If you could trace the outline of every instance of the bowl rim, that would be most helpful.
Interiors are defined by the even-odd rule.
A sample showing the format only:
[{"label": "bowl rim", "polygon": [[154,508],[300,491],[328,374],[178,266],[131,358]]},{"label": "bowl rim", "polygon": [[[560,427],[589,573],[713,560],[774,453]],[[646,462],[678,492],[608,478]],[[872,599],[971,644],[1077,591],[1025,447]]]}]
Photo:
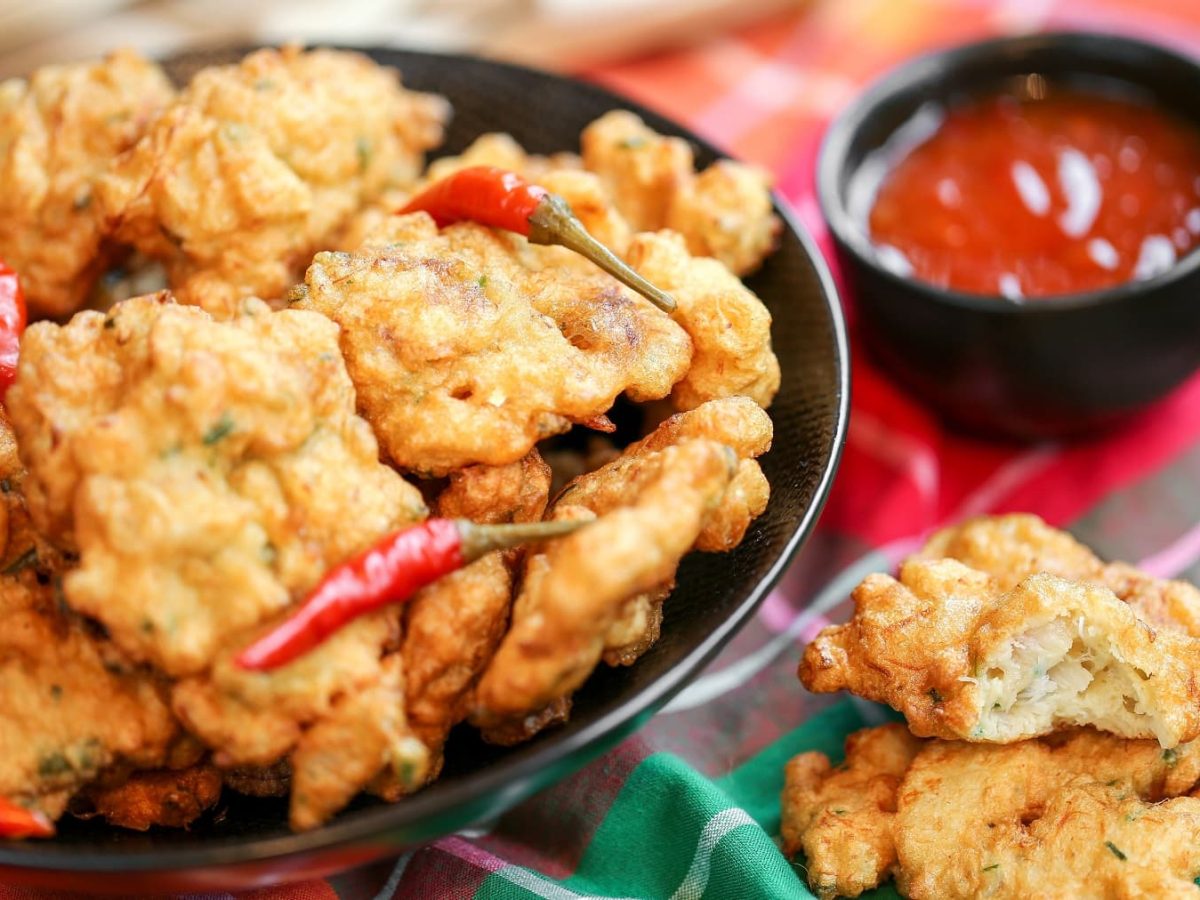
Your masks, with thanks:
[{"label": "bowl rim", "polygon": [[[1046,315],[1128,301],[1177,283],[1200,272],[1200,244],[1164,272],[1147,279],[1132,280],[1098,290],[1039,296],[1018,303],[999,294],[970,293],[945,287],[913,277],[900,275],[880,264],[865,233],[852,221],[839,183],[847,167],[848,151],[855,137],[886,102],[922,83],[943,84],[952,81],[956,72],[983,57],[1011,59],[1056,46],[1080,47],[1100,56],[1104,49],[1120,43],[1126,51],[1192,68],[1200,80],[1200,60],[1165,45],[1107,31],[1066,30],[997,37],[963,43],[919,55],[892,67],[870,82],[830,123],[820,144],[816,172],[816,191],[821,211],[837,244],[852,255],[855,263],[864,266],[895,287],[919,293],[931,301],[958,308],[997,315]],[[1130,78],[1119,78],[1137,87],[1142,85]],[[1192,123],[1200,130],[1200,116]]]},{"label": "bowl rim", "polygon": [[[343,820],[335,819],[311,831],[268,837],[221,837],[199,846],[123,849],[34,842],[0,843],[0,877],[5,871],[29,874],[51,870],[67,874],[138,875],[218,869],[291,859],[318,851],[337,851],[376,837],[379,848],[370,858],[353,860],[351,868],[403,851],[407,845],[388,843],[388,832],[489,795],[505,793],[509,784],[534,782],[538,771],[550,771],[590,748],[600,748],[584,765],[634,730],[678,693],[704,665],[711,661],[745,623],[778,582],[812,532],[826,502],[843,455],[850,412],[851,356],[839,290],[828,263],[812,236],[776,191],[772,193],[774,211],[797,239],[810,262],[828,315],[836,370],[836,411],[826,459],[811,498],[766,574],[756,582],[743,601],[696,646],[653,683],[565,739],[546,747],[528,745],[462,782],[444,787],[439,794],[418,792],[401,802],[357,810]],[[673,119],[594,82],[527,66],[493,60],[471,54],[434,52],[399,46],[315,42],[304,45],[367,53],[382,64],[402,68],[401,57],[421,58],[428,62],[482,64],[498,70],[568,82],[615,106],[633,111],[654,127],[682,136],[703,151],[724,159],[724,151]],[[243,54],[276,44],[217,42],[192,46],[156,58],[161,64],[216,52]],[[550,785],[542,782],[532,790],[514,791],[502,805],[505,810]],[[438,839],[435,833],[419,845]],[[268,883],[287,882],[286,876]]]}]

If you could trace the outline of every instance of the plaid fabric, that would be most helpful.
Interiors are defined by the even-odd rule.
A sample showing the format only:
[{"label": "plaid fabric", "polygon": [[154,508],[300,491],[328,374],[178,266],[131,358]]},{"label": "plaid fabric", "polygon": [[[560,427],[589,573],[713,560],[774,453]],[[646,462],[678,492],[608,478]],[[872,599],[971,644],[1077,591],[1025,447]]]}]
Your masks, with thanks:
[{"label": "plaid fabric", "polygon": [[[802,749],[821,749],[837,757],[845,733],[891,715],[871,704],[805,694],[794,677],[801,644],[827,623],[848,616],[848,591],[866,573],[890,568],[934,527],[970,514],[1027,509],[1070,529],[1104,556],[1133,560],[1156,574],[1200,578],[1200,375],[1126,429],[1086,443],[997,446],[946,433],[932,415],[856,352],[852,421],[840,476],[815,537],[759,613],[713,665],[635,736],[581,772],[478,831],[446,838],[402,858],[318,882],[245,894],[257,900],[378,897],[575,898],[580,896],[678,898],[808,897],[799,873],[776,849],[783,763]],[[1053,28],[1116,29],[1200,52],[1200,5],[1167,0],[825,0],[790,15],[683,52],[634,61],[583,74],[680,119],[736,156],[762,163],[776,172],[780,189],[820,240],[826,240],[811,190],[814,154],[823,127],[864,81],[915,52],[1000,33]],[[0,900],[29,900],[38,894],[0,887]],[[875,895],[896,896],[889,885]]]}]

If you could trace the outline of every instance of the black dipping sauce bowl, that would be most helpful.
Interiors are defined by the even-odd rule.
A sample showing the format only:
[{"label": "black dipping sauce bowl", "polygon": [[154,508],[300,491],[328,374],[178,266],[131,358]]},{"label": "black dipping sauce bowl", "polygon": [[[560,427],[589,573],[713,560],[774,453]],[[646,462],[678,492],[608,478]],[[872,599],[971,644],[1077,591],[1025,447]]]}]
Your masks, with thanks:
[{"label": "black dipping sauce bowl", "polygon": [[928,102],[953,106],[974,96],[1001,91],[1018,79],[1039,75],[1052,84],[1140,96],[1200,128],[1200,65],[1163,47],[1108,34],[1058,33],[987,41],[921,57],[890,73],[860,96],[829,128],[818,163],[818,191],[868,348],[904,385],[955,424],[983,435],[1027,440],[1070,437],[1113,425],[1170,391],[1200,367],[1200,249],[1193,250],[1163,274],[1098,291],[1037,298],[1022,302],[954,291],[897,274],[880,264],[859,208],[853,216],[855,177],[863,163]]}]

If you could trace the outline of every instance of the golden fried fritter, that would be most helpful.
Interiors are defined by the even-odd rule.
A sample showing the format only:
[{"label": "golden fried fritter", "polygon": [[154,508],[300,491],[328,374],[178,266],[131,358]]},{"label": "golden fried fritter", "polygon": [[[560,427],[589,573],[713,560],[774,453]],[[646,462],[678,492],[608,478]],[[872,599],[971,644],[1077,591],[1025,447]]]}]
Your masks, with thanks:
[{"label": "golden fried fritter", "polygon": [[93,200],[94,181],[116,156],[133,144],[141,135],[151,115],[171,101],[174,92],[161,69],[129,50],[115,52],[101,61],[42,67],[28,81],[13,79],[0,84],[0,256],[19,272],[30,310],[34,315],[65,316],[82,306],[97,276],[113,256],[102,244],[102,224]]},{"label": "golden fried fritter", "polygon": [[73,608],[102,622],[123,651],[176,677],[200,672],[239,634],[283,612],[329,568],[398,526],[425,515],[419,493],[381,463],[370,428],[354,414],[354,392],[337,348],[337,328],[324,317],[297,311],[273,313],[259,301],[249,302],[237,320],[217,323],[203,311],[153,296],[124,301],[107,314],[81,312],[67,327],[36,323],[24,336],[18,378],[6,397],[30,471],[28,496],[34,519],[51,537],[81,553],[80,567],[64,577],[66,599]]},{"label": "golden fried fritter", "polygon": [[[694,547],[702,551],[723,552],[738,547],[751,521],[763,512],[769,499],[769,486],[754,458],[770,448],[774,427],[763,409],[746,397],[735,397],[712,401],[664,420],[650,435],[629,446],[613,460],[570,481],[554,502],[585,507],[598,515],[625,504],[628,494],[659,474],[656,454],[665,448],[696,439],[709,439],[729,447],[739,457],[736,472],[718,501],[706,513]],[[673,578],[627,601],[607,633],[603,658],[609,665],[630,665],[657,641],[661,628],[663,603],[674,587]]]},{"label": "golden fried fritter", "polygon": [[666,582],[636,596],[627,602],[605,635],[602,659],[610,666],[630,666],[656,643],[661,633],[664,602],[674,588],[674,577]]},{"label": "golden fried fritter", "polygon": [[[718,500],[735,472],[736,458],[731,450],[712,441],[697,440],[665,449],[657,455],[658,474],[631,488],[623,505],[599,516],[593,524],[528,555],[522,586],[514,606],[512,626],[478,684],[473,720],[485,728],[525,718],[575,690],[593,669],[602,655],[607,633],[627,602],[671,579],[683,555],[692,547],[702,526],[705,512]],[[595,512],[580,506],[558,506],[554,518],[593,517]]]},{"label": "golden fried fritter", "polygon": [[317,826],[347,803],[361,790],[386,772],[402,790],[412,790],[425,782],[429,758],[427,747],[410,731],[404,711],[404,683],[401,655],[393,652],[383,663],[382,677],[364,690],[347,692],[334,706],[330,714],[305,731],[292,757],[292,789],[289,822],[294,830],[306,830]]},{"label": "golden fried fritter", "polygon": [[358,253],[318,253],[294,305],[326,314],[341,326],[341,347],[357,390],[359,408],[373,426],[386,453],[398,466],[429,474],[443,474],[471,464],[506,465],[526,455],[537,441],[603,414],[622,390],[639,400],[665,396],[687,368],[691,348],[687,336],[665,316],[600,273],[539,272],[525,267],[518,258],[523,240],[468,223],[439,231],[424,213],[392,219],[385,234],[374,236]]},{"label": "golden fried fritter", "polygon": [[222,768],[271,765],[291,750],[310,725],[329,715],[343,694],[363,692],[382,678],[382,658],[386,647],[395,644],[399,634],[399,609],[390,606],[353,620],[309,652],[286,665],[267,672],[251,672],[236,666],[233,660],[241,648],[277,622],[231,637],[207,673],[178,681],[172,692],[173,707],[187,728],[214,750],[214,761]]},{"label": "golden fried fritter", "polygon": [[771,315],[764,305],[735,275],[713,260],[689,255],[681,237],[671,231],[635,235],[628,252],[628,262],[654,285],[670,293],[678,302],[674,317],[691,337],[695,351],[687,375],[675,387],[671,397],[678,409],[691,409],[710,399],[746,395],[764,408],[769,406],[780,384],[780,366],[771,346]]},{"label": "golden fried fritter", "polygon": [[0,723],[0,796],[30,802],[54,818],[61,814],[70,795],[109,766],[122,761],[139,767],[160,765],[178,728],[163,698],[163,687],[155,678],[129,664],[117,650],[94,636],[85,624],[58,611],[52,588],[38,586],[31,570],[20,577],[0,576]]},{"label": "golden fried fritter", "polygon": [[[494,552],[422,589],[406,606],[405,631],[402,647],[406,679],[405,707],[412,729],[435,757],[428,776],[435,777],[440,766],[441,749],[451,728],[469,713],[470,693],[484,668],[491,659],[507,627],[512,598],[515,555]],[[450,475],[450,484],[437,500],[437,514],[446,517],[463,517],[479,523],[529,522],[540,520],[548,498],[551,471],[534,450],[521,461],[501,467],[473,466]]]},{"label": "golden fried fritter", "polygon": [[737,472],[718,503],[707,514],[695,548],[710,552],[722,552],[734,549],[739,544],[751,522],[764,511],[769,497],[769,487],[755,459],[770,449],[774,428],[769,417],[756,403],[745,397],[731,397],[712,401],[666,419],[648,436],[629,446],[614,460],[573,480],[556,500],[602,512],[619,504],[621,498],[641,477],[642,460],[649,454],[687,441],[701,438],[715,441],[733,449],[739,459]]},{"label": "golden fried fritter", "polygon": [[328,245],[354,212],[390,186],[414,181],[425,151],[440,142],[447,106],[441,98],[405,91],[396,73],[352,52],[289,48],[254,52],[235,65],[206,68],[98,184],[98,195],[109,228],[122,240],[166,265],[173,289],[182,301],[200,305],[220,318],[234,315],[245,296],[279,297],[318,248]]},{"label": "golden fried fritter", "polygon": [[888,879],[897,858],[892,827],[900,782],[923,743],[912,736],[903,724],[891,724],[852,733],[845,741],[845,764],[834,769],[823,752],[808,752],[797,755],[787,763],[782,801],[782,824],[783,852],[789,857],[802,851],[805,855],[809,886],[821,900],[838,896],[855,897]]},{"label": "golden fried fritter", "polygon": [[870,575],[854,590],[855,614],[849,623],[824,629],[806,649],[799,674],[806,687],[819,693],[847,689],[860,696],[885,702],[904,713],[915,735],[1004,743],[1047,733],[1064,726],[1089,724],[1124,737],[1154,737],[1166,748],[1200,736],[1200,703],[1194,674],[1200,664],[1200,641],[1168,629],[1156,633],[1106,587],[1042,574],[1030,576],[1006,593],[986,574],[951,560],[912,560],[902,565],[898,581],[884,575]]},{"label": "golden fried fritter", "polygon": [[437,498],[436,508],[439,516],[451,518],[465,518],[477,523],[495,524],[539,521],[547,504],[551,476],[550,469],[535,449],[517,462],[503,466],[472,466],[451,473],[446,487]]},{"label": "golden fried fritter", "polygon": [[1152,741],[1129,741],[1085,731],[1058,741],[1040,740],[999,747],[933,740],[919,752],[902,781],[892,827],[898,855],[897,886],[905,897],[921,898],[1136,897],[1191,897],[1196,893],[1192,880],[1200,869],[1200,800],[1178,795],[1191,790],[1200,772],[1195,744],[1164,751]]},{"label": "golden fried fritter", "polygon": [[1067,533],[1050,527],[1038,517],[1029,513],[974,518],[935,533],[918,555],[926,559],[952,558],[990,575],[1002,590],[1009,590],[1030,574],[1047,573],[1074,580],[1084,580],[1104,585],[1132,607],[1140,618],[1157,627],[1182,631],[1200,638],[1200,590],[1185,582],[1154,578],[1122,562],[1105,563]]},{"label": "golden fried fritter", "polygon": [[256,766],[236,767],[224,770],[222,774],[225,786],[244,795],[258,797],[283,797],[289,794],[291,787],[291,761],[285,759],[267,766]]},{"label": "golden fried fritter", "polygon": [[54,819],[61,814],[71,794],[112,765],[157,766],[165,763],[178,730],[165,701],[163,685],[152,675],[136,668],[88,623],[63,611],[55,594],[65,561],[31,529],[22,494],[24,475],[7,419],[0,409],[0,543],[4,550],[5,568],[0,577],[0,733],[0,796],[32,804]]},{"label": "golden fried fritter", "polygon": [[682,139],[658,135],[631,112],[621,110],[609,112],[589,125],[581,135],[583,164],[589,170],[598,174],[617,209],[636,231],[656,231],[665,227],[681,233],[692,255],[715,257],[738,276],[754,270],[774,247],[782,224],[772,211],[769,174],[761,169],[724,159],[696,176],[692,148]]},{"label": "golden fried fritter", "polygon": [[181,770],[159,769],[134,773],[128,780],[116,785],[90,787],[72,801],[71,812],[82,818],[102,817],[110,824],[137,831],[145,831],[154,826],[181,828],[187,826],[217,802],[221,795],[222,779],[220,771],[208,763],[200,763]]},{"label": "golden fried fritter", "polygon": [[1182,889],[1200,866],[1194,847],[1200,811],[1193,801],[1172,799],[1194,791],[1200,775],[1200,745],[1190,743],[1165,751],[1154,741],[1121,739],[1087,729],[1003,746],[912,739],[900,724],[859,731],[847,740],[847,765],[832,769],[823,753],[804,753],[789,761],[783,798],[784,851],[804,850],[811,889],[820,897],[855,896],[895,873],[901,894],[911,898],[1064,896],[1077,897],[1191,896]]}]

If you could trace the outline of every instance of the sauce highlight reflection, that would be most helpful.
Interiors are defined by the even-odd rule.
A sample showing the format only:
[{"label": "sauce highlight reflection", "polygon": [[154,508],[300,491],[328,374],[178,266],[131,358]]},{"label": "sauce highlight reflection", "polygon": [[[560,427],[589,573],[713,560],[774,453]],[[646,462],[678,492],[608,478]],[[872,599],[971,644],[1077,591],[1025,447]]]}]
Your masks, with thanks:
[{"label": "sauce highlight reflection", "polygon": [[863,163],[850,188],[850,213],[867,228],[880,263],[894,272],[965,292],[1021,299],[1094,290],[1163,273],[1200,243],[1200,130],[1156,107],[1121,97],[1057,87],[1035,75],[1026,77],[1022,95],[996,94],[944,110],[928,104]]}]

